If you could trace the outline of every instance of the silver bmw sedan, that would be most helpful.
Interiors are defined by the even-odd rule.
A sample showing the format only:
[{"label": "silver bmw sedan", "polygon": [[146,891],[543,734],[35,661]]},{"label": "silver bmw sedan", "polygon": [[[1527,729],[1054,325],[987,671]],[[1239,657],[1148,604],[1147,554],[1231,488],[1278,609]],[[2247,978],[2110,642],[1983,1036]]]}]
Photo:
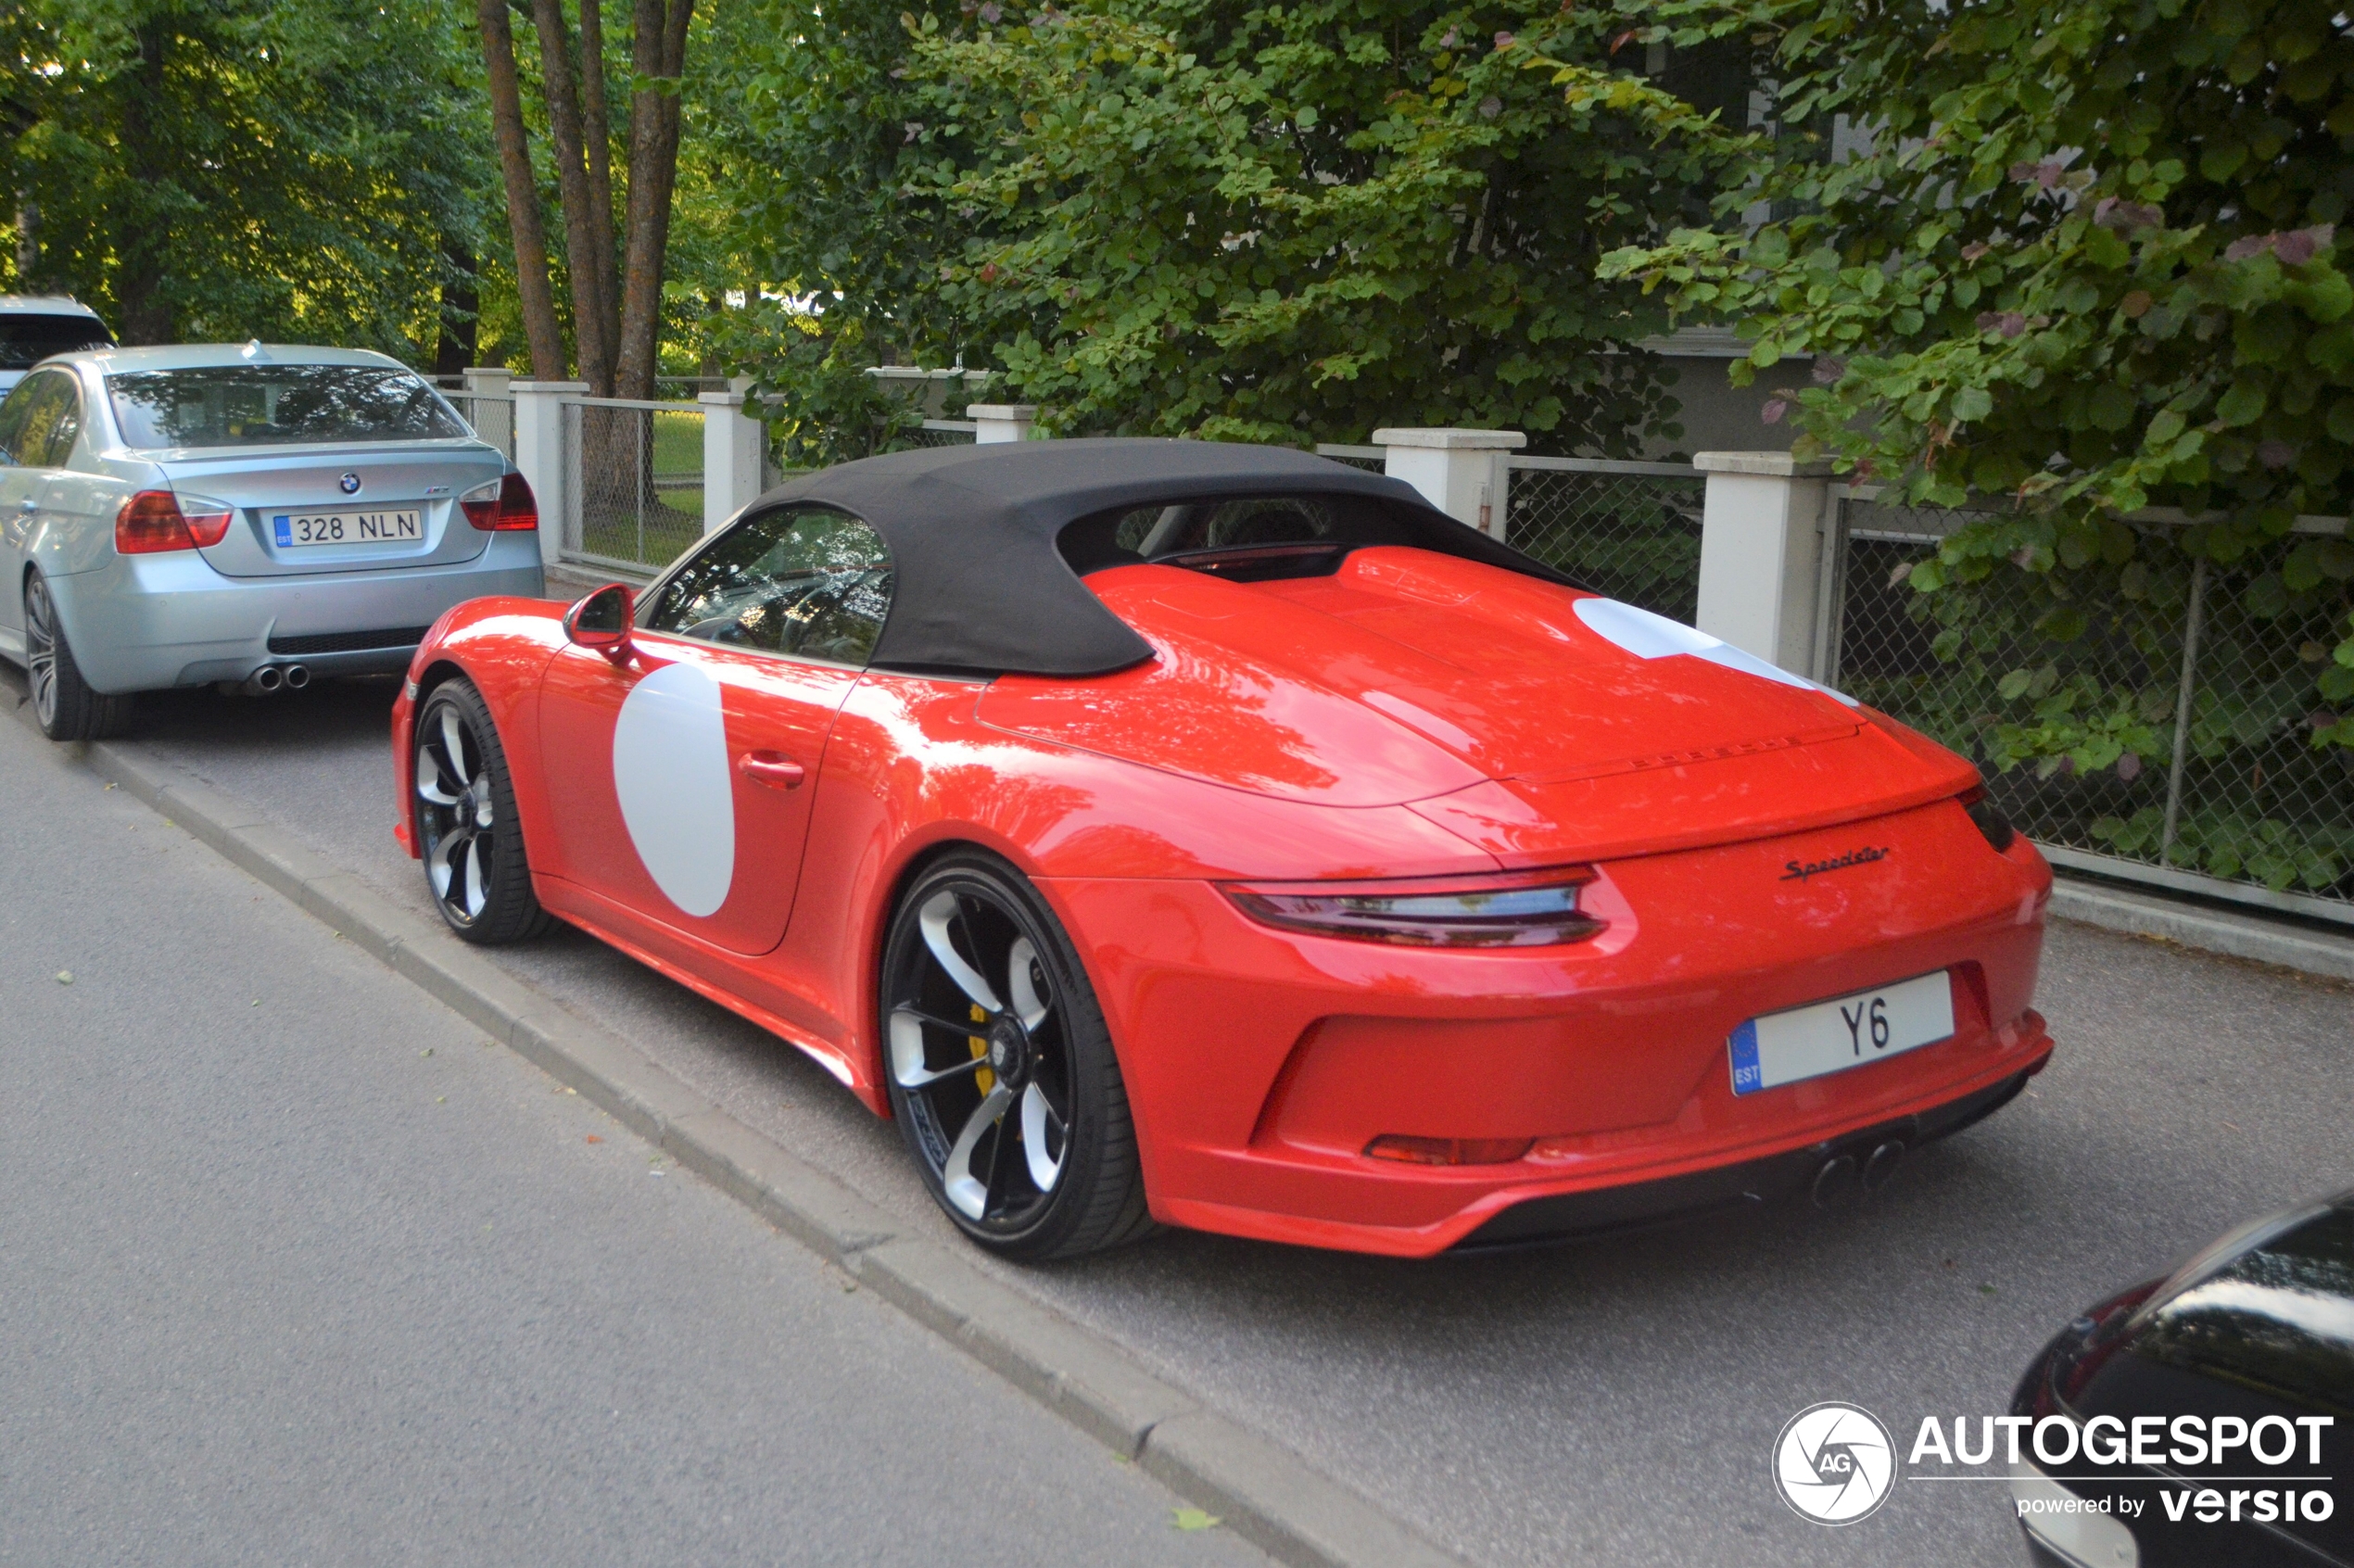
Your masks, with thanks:
[{"label": "silver bmw sedan", "polygon": [[373,352],[255,344],[77,351],[43,361],[0,404],[0,653],[26,667],[41,727],[57,740],[120,733],[138,691],[216,682],[262,693],[300,688],[316,676],[399,671],[439,613],[468,598],[543,591],[536,502],[524,478],[424,381],[392,359]]}]

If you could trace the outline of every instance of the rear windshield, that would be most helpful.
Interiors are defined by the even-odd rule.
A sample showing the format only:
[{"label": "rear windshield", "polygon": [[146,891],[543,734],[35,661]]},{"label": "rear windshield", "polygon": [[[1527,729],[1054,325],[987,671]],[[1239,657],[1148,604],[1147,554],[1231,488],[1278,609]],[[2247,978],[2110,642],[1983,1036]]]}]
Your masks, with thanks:
[{"label": "rear windshield", "polygon": [[109,348],[112,341],[106,328],[93,317],[76,314],[0,313],[0,370],[25,370],[52,355],[85,349]]},{"label": "rear windshield", "polygon": [[199,448],[465,437],[469,429],[431,386],[409,371],[359,366],[297,364],[208,367],[117,373],[106,379],[121,437],[133,449]]}]

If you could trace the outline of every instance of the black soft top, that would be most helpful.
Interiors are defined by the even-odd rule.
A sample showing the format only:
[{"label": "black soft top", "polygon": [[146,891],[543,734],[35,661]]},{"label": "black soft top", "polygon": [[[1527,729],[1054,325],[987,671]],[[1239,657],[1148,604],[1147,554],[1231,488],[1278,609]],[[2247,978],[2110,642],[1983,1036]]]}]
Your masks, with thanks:
[{"label": "black soft top", "polygon": [[843,463],[767,491],[753,509],[812,504],[842,509],[874,525],[892,553],[892,607],[873,651],[872,664],[902,669],[1079,676],[1109,673],[1153,656],[1151,647],[1088,589],[1057,547],[1058,536],[1077,520],[1182,501],[1295,495],[1356,496],[1380,504],[1398,525],[1401,542],[1564,583],[1561,575],[1435,509],[1404,482],[1286,448],[1165,439],[1093,438],[983,445],[907,451]]}]

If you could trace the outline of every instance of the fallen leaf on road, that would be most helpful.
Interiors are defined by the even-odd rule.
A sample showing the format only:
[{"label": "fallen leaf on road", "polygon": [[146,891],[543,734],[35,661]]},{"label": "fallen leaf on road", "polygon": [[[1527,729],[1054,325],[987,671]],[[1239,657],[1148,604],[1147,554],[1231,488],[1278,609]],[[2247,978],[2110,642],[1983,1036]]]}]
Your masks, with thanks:
[{"label": "fallen leaf on road", "polygon": [[590,1134],[585,1136],[585,1142],[588,1144],[599,1144],[603,1141],[600,1135]]},{"label": "fallen leaf on road", "polygon": [[1215,1527],[1222,1522],[1221,1518],[1196,1508],[1181,1507],[1172,1510],[1172,1525],[1182,1531],[1199,1531]]},{"label": "fallen leaf on road", "polygon": [[1981,1283],[1978,1287],[1981,1293],[1991,1296],[1997,1294],[1996,1288],[1993,1284]]},{"label": "fallen leaf on road", "polygon": [[437,1096],[437,1104],[441,1104],[446,1103],[447,1095]]},{"label": "fallen leaf on road", "polygon": [[58,983],[69,986],[74,983],[74,977],[70,970],[60,970],[56,974],[56,979]]},{"label": "fallen leaf on road", "polygon": [[435,1054],[433,1048],[428,1047],[422,1050],[420,1054],[421,1057],[430,1057]]}]

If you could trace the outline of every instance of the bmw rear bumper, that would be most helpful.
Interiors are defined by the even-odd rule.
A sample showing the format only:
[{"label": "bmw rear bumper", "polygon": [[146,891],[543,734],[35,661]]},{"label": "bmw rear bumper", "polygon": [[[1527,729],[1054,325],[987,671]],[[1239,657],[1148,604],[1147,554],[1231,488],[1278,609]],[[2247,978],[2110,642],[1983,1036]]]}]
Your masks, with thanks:
[{"label": "bmw rear bumper", "polygon": [[496,533],[480,557],[456,565],[259,578],[225,577],[193,551],[113,557],[97,569],[51,577],[50,589],[77,664],[94,689],[112,693],[242,680],[264,664],[303,664],[318,676],[404,670],[424,629],[460,601],[492,595],[539,596],[544,588],[538,537],[519,531]]}]

